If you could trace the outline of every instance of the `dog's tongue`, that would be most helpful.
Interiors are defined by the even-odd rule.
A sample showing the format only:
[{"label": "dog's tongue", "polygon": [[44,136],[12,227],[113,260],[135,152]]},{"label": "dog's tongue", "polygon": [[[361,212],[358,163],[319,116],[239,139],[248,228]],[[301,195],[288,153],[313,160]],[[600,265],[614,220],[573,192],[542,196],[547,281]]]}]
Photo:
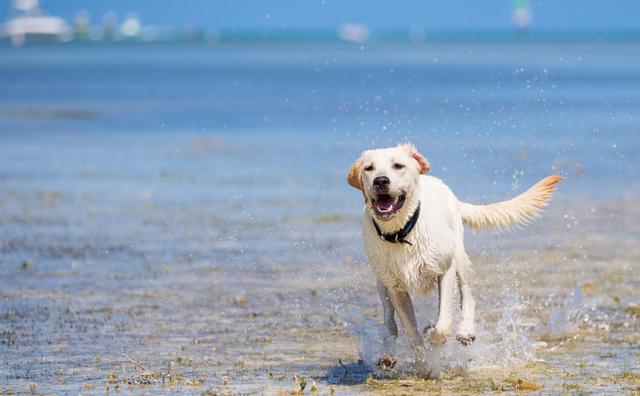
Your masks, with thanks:
[{"label": "dog's tongue", "polygon": [[383,212],[388,212],[394,209],[394,204],[393,199],[381,199],[373,202],[372,204],[378,211]]}]

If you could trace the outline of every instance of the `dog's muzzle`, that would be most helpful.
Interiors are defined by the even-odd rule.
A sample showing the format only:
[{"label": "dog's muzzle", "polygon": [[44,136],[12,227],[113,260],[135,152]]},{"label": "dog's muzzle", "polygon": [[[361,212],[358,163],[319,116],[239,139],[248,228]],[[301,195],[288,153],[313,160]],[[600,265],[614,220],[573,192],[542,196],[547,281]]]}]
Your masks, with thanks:
[{"label": "dog's muzzle", "polygon": [[383,219],[387,219],[395,214],[399,210],[403,207],[405,200],[405,194],[399,194],[395,196],[387,193],[380,194],[376,194],[372,199],[371,205],[375,213],[379,218]]}]

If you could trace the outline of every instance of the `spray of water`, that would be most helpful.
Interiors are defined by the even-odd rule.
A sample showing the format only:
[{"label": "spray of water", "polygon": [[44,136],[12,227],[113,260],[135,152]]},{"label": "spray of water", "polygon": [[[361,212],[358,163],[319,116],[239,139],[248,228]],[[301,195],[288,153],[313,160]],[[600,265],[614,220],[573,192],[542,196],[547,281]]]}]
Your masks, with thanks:
[{"label": "spray of water", "polygon": [[[501,309],[500,319],[496,323],[479,322],[477,329],[477,340],[473,345],[465,346],[451,339],[442,346],[435,346],[426,342],[424,350],[417,353],[410,345],[407,338],[402,334],[396,338],[390,337],[383,324],[365,315],[359,310],[352,308],[343,311],[341,316],[344,324],[354,337],[360,358],[378,378],[403,378],[408,377],[437,378],[443,375],[458,374],[477,369],[525,363],[535,358],[535,343],[527,337],[520,319],[521,304],[520,299],[512,290],[506,289],[501,300],[495,304],[495,309]],[[391,370],[380,368],[378,362],[384,355],[393,357],[396,362]]]},{"label": "spray of water", "polygon": [[564,300],[561,304],[552,307],[546,325],[538,329],[540,334],[550,338],[556,338],[569,336],[578,332],[577,322],[584,316],[584,305],[582,292],[578,284]]}]

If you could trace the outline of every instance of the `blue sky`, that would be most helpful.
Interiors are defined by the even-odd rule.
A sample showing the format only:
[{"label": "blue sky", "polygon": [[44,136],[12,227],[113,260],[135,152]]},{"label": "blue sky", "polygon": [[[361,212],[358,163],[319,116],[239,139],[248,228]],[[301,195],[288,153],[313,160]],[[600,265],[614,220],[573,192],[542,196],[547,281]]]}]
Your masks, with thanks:
[{"label": "blue sky", "polygon": [[[107,10],[113,10],[123,17],[128,12],[136,12],[144,24],[162,25],[182,27],[192,25],[203,27],[235,28],[332,28],[341,23],[350,22],[364,23],[373,28],[404,28],[414,25],[420,25],[430,29],[507,29],[511,27],[510,13],[512,1],[508,0],[347,0],[232,0],[225,1],[206,0],[41,0],[41,5],[51,13],[70,20],[78,9],[88,9],[94,23],[100,21]],[[530,4],[533,14],[532,30],[577,30],[640,29],[640,0],[531,0]],[[0,21],[6,19],[10,6],[10,0],[0,0]]]}]

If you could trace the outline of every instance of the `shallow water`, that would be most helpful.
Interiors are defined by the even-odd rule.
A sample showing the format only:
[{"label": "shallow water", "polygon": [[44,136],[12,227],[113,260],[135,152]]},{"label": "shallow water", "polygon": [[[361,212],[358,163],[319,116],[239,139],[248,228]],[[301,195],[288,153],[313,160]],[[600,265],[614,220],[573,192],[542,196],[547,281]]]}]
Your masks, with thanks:
[{"label": "shallow water", "polygon": [[[82,392],[179,390],[188,393],[280,392],[315,386],[323,393],[444,391],[452,393],[535,388],[544,392],[631,392],[639,388],[640,212],[638,188],[640,53],[636,44],[460,44],[373,47],[283,45],[269,46],[152,46],[0,48],[0,391]],[[444,179],[462,200],[486,202],[516,194],[549,172],[567,176],[547,212],[531,226],[511,232],[467,233],[468,250],[475,265],[479,336],[475,345],[465,348],[452,341],[426,356],[430,369],[416,372],[424,377],[437,372],[439,379],[416,379],[404,340],[397,345],[400,366],[393,373],[380,373],[370,367],[381,347],[381,310],[359,237],[360,196],[344,182],[346,170],[361,150],[411,139],[430,159],[433,174]],[[416,302],[421,327],[434,318],[433,295]],[[146,377],[124,353],[157,375]]]}]

